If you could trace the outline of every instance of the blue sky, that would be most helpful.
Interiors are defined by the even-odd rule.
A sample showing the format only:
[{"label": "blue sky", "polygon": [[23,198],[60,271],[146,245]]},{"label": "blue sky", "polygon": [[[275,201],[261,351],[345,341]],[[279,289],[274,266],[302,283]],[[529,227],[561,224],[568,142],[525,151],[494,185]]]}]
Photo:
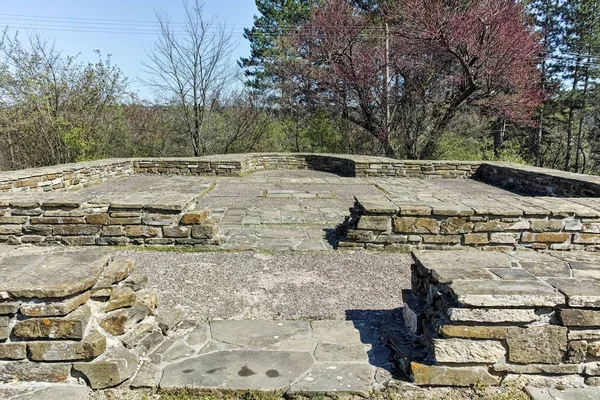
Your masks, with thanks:
[{"label": "blue sky", "polygon": [[[91,61],[97,59],[94,50],[98,49],[104,54],[112,54],[113,62],[121,68],[126,76],[133,78],[142,77],[141,62],[145,58],[144,47],[148,48],[157,36],[153,32],[156,12],[168,12],[172,17],[173,22],[182,21],[183,5],[182,0],[0,0],[0,27],[10,26],[10,34],[18,29],[21,36],[25,36],[27,31],[35,28],[45,35],[55,39],[56,46],[66,54],[73,55],[80,53],[80,60]],[[226,23],[239,44],[234,56],[236,60],[249,54],[249,45],[242,35],[244,27],[252,27],[253,17],[257,12],[254,0],[205,0],[203,4],[206,17],[216,16]],[[139,91],[141,95],[148,96],[149,91],[133,80],[132,89]],[[122,28],[127,29],[129,33],[124,33]]]}]

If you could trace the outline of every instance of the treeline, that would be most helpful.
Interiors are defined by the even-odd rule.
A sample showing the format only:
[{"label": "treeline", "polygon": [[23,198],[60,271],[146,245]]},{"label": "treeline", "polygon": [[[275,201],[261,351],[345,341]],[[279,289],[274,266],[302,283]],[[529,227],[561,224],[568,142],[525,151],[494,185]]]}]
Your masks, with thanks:
[{"label": "treeline", "polygon": [[600,68],[600,0],[533,0],[525,3],[514,0],[256,0],[259,13],[244,35],[251,45],[251,54],[237,63],[231,58],[236,43],[227,26],[204,15],[200,2],[185,2],[184,23],[173,26],[168,15],[157,15],[158,35],[143,64],[145,82],[154,95],[152,102],[131,93],[132,82],[108,57],[98,52],[97,62],[83,62],[58,50],[54,43],[38,35],[26,38],[3,34],[0,51],[0,169],[15,169],[111,157],[164,156],[189,156],[231,152],[294,151],[374,154],[400,158],[497,159],[588,173],[600,173],[600,90],[598,84]]}]

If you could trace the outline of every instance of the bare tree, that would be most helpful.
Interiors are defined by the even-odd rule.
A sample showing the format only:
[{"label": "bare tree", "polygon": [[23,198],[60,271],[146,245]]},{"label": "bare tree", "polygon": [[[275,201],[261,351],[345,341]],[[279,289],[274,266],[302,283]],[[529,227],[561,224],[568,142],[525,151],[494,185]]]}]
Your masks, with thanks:
[{"label": "bare tree", "polygon": [[234,64],[231,60],[231,56],[237,45],[227,27],[215,18],[208,20],[203,16],[203,9],[198,0],[184,2],[184,19],[182,24],[173,24],[169,15],[157,14],[159,26],[158,40],[146,52],[148,59],[142,64],[149,78],[144,82],[155,88],[163,103],[170,105],[170,109],[176,113],[180,126],[180,133],[189,137],[194,155],[198,156],[206,152],[206,138],[210,116],[222,93],[235,76]]}]

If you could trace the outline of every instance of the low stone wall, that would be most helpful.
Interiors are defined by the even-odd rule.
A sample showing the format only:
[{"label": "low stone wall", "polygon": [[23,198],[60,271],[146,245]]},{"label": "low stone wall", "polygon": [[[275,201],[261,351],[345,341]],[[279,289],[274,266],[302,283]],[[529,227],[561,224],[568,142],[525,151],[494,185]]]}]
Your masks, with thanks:
[{"label": "low stone wall", "polygon": [[470,208],[458,205],[441,203],[437,206],[431,206],[415,204],[397,207],[384,196],[356,196],[355,204],[345,225],[341,228],[346,239],[340,242],[340,247],[354,248],[359,247],[374,248],[395,247],[409,250],[413,248],[424,249],[434,249],[458,247],[467,247],[497,250],[528,249],[543,250],[547,249],[560,250],[600,250],[600,212],[574,204],[556,204],[554,209],[532,208],[525,210],[500,205],[486,204]]},{"label": "low stone wall", "polygon": [[600,197],[600,177],[573,173],[556,170],[506,163],[495,163],[483,163],[474,176],[479,180],[522,193],[533,195],[567,197]]},{"label": "low stone wall", "polygon": [[517,252],[506,254],[497,252],[485,253],[468,251],[452,252],[413,252],[412,291],[404,291],[404,315],[407,326],[427,351],[425,356],[411,360],[409,372],[418,386],[454,386],[493,385],[511,381],[545,387],[581,387],[585,385],[600,386],[600,291],[599,256],[593,253],[565,252],[555,253]]},{"label": "low stone wall", "polygon": [[98,183],[120,177],[131,175],[133,171],[131,160],[125,159],[112,159],[108,160],[94,161],[37,168],[27,169],[15,171],[8,171],[0,172],[0,192],[27,191],[53,191],[65,189],[72,189],[84,186],[90,184]]},{"label": "low stone wall", "polygon": [[211,217],[210,210],[188,210],[177,204],[94,204],[55,200],[39,202],[0,201],[0,243],[13,244],[59,244],[73,246],[102,245],[193,246],[219,245],[219,229],[216,219]]},{"label": "low stone wall", "polygon": [[[145,344],[137,341],[152,332],[157,336],[163,336],[156,317],[157,295],[153,290],[144,288],[147,280],[146,275],[133,273],[133,262],[125,259],[112,259],[111,253],[100,249],[39,251],[32,249],[16,249],[4,254],[0,266],[5,273],[0,286],[0,382],[28,381],[45,382],[76,382],[76,376],[83,377],[92,388],[97,389],[114,386],[132,377],[138,368],[138,358]],[[14,270],[15,263],[21,268]]]},{"label": "low stone wall", "polygon": [[295,153],[245,153],[207,156],[194,158],[167,158],[111,159],[13,171],[0,172],[0,192],[29,191],[46,191],[72,189],[95,183],[133,174],[189,175],[208,176],[239,176],[256,171],[268,170],[307,169],[333,173],[347,177],[405,177],[428,178],[469,178],[474,175],[480,166],[480,162],[440,161],[406,161],[380,157],[350,155]]}]

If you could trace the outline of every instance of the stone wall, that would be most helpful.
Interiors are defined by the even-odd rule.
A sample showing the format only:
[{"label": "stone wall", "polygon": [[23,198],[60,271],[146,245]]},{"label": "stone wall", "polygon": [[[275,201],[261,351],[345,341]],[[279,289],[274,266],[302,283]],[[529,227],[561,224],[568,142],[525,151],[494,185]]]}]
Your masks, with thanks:
[{"label": "stone wall", "polygon": [[103,182],[115,178],[131,175],[133,171],[131,160],[123,159],[113,159],[109,160],[94,161],[20,170],[14,171],[0,171],[0,192],[27,191],[52,191],[78,188],[86,185]]},{"label": "stone wall", "polygon": [[347,238],[340,242],[340,247],[354,248],[359,247],[374,248],[395,247],[405,249],[417,248],[422,249],[436,249],[458,247],[468,247],[495,250],[529,249],[542,250],[548,249],[559,250],[600,250],[600,212],[573,204],[556,203],[553,209],[536,208],[532,207],[525,211],[516,208],[493,204],[484,204],[470,208],[454,204],[441,203],[437,206],[432,206],[415,204],[398,207],[383,196],[356,196],[356,200],[350,216],[342,228],[342,233]]},{"label": "stone wall", "polygon": [[0,172],[0,192],[32,191],[46,191],[72,189],[132,174],[143,174],[217,176],[242,176],[248,173],[263,170],[307,169],[333,173],[347,177],[405,177],[428,178],[471,178],[480,166],[480,162],[436,161],[405,161],[379,157],[348,155],[289,153],[248,153],[207,156],[194,158],[153,158],[131,159],[110,159],[21,170]]},{"label": "stone wall", "polygon": [[[133,273],[133,262],[125,259],[113,259],[110,252],[102,250],[56,250],[16,249],[2,255],[0,269],[6,272],[0,285],[0,382],[28,381],[45,382],[75,382],[77,377],[83,377],[92,388],[97,389],[114,386],[130,378],[138,370],[138,356],[142,355],[144,344],[138,340],[153,332],[158,336],[163,336],[156,317],[157,295],[152,289],[145,289],[147,276]],[[14,270],[15,263],[21,268]]]},{"label": "stone wall", "polygon": [[474,176],[479,180],[522,193],[534,195],[566,197],[600,197],[600,177],[573,173],[556,170],[506,163],[483,163]]},{"label": "stone wall", "polygon": [[538,253],[534,252],[490,253],[464,251],[456,252],[425,252],[413,252],[412,290],[403,292],[405,322],[420,343],[426,350],[426,355],[407,363],[415,384],[423,386],[455,386],[492,385],[512,381],[544,387],[581,387],[585,385],[600,386],[600,278],[597,254],[580,252]]},{"label": "stone wall", "polygon": [[0,243],[13,244],[57,244],[77,246],[96,245],[202,246],[219,244],[219,228],[208,210],[184,210],[183,206],[174,204],[153,204],[147,205],[137,204],[94,204],[55,200],[38,202],[0,201]]}]

